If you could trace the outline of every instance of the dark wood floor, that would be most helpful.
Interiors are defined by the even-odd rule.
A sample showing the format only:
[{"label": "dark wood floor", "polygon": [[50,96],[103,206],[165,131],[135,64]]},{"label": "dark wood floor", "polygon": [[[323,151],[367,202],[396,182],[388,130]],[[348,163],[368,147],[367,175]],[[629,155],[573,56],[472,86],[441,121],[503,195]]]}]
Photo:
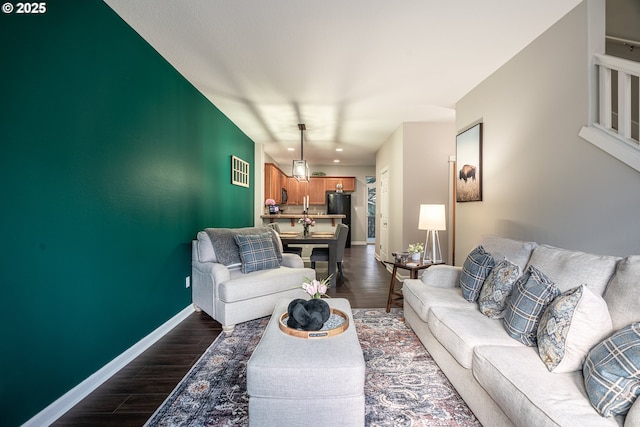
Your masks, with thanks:
[{"label": "dark wood floor", "polygon": [[[92,393],[53,424],[58,427],[71,426],[142,426],[221,332],[221,325],[200,311],[190,316],[146,351]],[[355,246],[345,249],[344,262],[344,281],[334,288],[329,289],[328,294],[333,297],[347,298],[353,308],[373,308],[386,307],[390,276],[383,264],[375,260],[373,244],[366,246]],[[318,278],[327,277],[326,263],[319,263],[316,269]]]}]

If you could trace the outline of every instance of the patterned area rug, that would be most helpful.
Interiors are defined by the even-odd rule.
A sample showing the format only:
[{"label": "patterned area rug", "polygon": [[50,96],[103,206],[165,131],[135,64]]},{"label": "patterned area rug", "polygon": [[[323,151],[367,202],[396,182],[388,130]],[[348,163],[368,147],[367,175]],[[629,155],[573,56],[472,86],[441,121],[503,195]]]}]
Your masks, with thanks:
[{"label": "patterned area rug", "polygon": [[[353,309],[355,325],[366,363],[365,390],[365,419],[368,426],[480,426],[480,424],[427,352],[411,329],[406,326],[400,308],[388,313],[383,309]],[[257,345],[268,321],[268,317],[237,325],[232,337],[220,335],[151,418],[145,426],[248,426],[248,397],[246,391],[246,366],[250,356]]]}]

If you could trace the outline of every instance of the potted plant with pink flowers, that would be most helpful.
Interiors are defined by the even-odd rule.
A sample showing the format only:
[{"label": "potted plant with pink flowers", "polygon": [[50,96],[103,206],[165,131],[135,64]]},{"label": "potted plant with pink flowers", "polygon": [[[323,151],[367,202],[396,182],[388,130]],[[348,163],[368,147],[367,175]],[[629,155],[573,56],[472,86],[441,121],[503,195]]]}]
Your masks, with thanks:
[{"label": "potted plant with pink flowers", "polygon": [[269,198],[265,200],[265,205],[268,209],[269,214],[276,214],[279,212],[279,208],[276,203],[277,202],[273,199]]},{"label": "potted plant with pink flowers", "polygon": [[309,227],[311,226],[315,226],[316,224],[315,220],[305,215],[304,217],[299,219],[298,222],[299,223],[303,225],[303,233],[305,236],[309,235]]},{"label": "potted plant with pink flowers", "polygon": [[332,276],[332,275],[320,281],[316,279],[312,279],[306,278],[302,285],[302,289],[306,291],[313,298],[329,297],[326,293],[330,285],[330,281]]}]

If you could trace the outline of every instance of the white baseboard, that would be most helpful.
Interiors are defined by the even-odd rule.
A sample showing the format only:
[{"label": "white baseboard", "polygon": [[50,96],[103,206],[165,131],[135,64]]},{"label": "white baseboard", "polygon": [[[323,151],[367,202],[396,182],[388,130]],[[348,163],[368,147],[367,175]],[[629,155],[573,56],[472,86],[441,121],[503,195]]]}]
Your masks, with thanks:
[{"label": "white baseboard", "polygon": [[97,388],[156,342],[196,310],[190,305],[118,356],[106,365],[59,398],[25,423],[22,426],[32,427],[49,426]]}]

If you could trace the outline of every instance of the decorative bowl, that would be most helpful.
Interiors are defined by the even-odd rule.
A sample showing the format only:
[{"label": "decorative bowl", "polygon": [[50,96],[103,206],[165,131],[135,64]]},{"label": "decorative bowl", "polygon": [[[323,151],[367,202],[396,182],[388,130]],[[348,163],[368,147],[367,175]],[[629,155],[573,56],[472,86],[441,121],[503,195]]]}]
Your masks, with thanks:
[{"label": "decorative bowl", "polygon": [[338,316],[344,319],[343,323],[336,327],[331,329],[322,329],[315,331],[306,331],[288,327],[286,321],[288,317],[288,313],[286,312],[281,315],[279,319],[279,326],[282,331],[287,334],[295,337],[309,339],[327,338],[338,335],[348,329],[349,325],[349,318],[347,314],[340,310],[331,307],[331,316]]}]

